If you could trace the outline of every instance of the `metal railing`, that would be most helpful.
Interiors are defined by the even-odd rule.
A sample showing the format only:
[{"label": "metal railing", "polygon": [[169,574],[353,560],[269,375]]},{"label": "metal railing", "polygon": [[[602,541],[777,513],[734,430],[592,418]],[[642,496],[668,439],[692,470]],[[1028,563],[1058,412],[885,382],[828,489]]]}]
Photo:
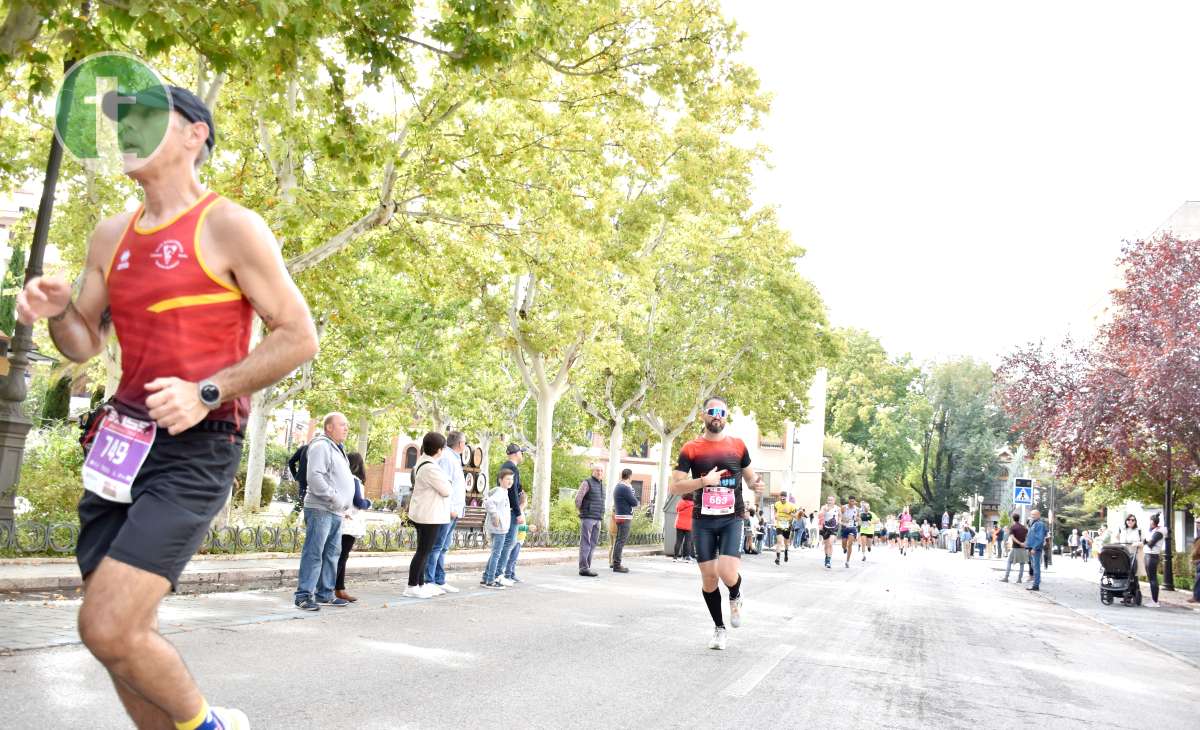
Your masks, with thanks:
[{"label": "metal railing", "polygon": [[[304,530],[301,526],[231,526],[209,529],[200,547],[200,553],[299,552],[303,544]],[[20,554],[74,554],[79,534],[78,523],[18,522],[11,528],[0,522],[0,550]],[[394,529],[371,529],[357,541],[356,550],[382,552],[415,550],[417,540],[415,529],[401,527]],[[565,548],[579,546],[579,531],[529,532],[524,545],[531,547]],[[490,536],[480,530],[454,530],[451,549],[483,549],[490,545]],[[627,545],[653,545],[663,543],[663,532],[643,532],[629,534]],[[600,544],[608,544],[612,534],[602,531]]]}]

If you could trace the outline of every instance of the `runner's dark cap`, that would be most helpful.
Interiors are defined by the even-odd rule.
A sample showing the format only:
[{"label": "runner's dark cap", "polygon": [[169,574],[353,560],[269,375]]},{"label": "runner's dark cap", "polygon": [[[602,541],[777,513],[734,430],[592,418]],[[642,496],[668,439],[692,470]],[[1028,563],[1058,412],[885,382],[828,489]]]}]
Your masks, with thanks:
[{"label": "runner's dark cap", "polygon": [[173,109],[190,122],[203,122],[208,126],[209,132],[206,144],[210,153],[215,145],[215,126],[211,112],[202,100],[191,91],[177,86],[161,86],[155,85],[139,91],[134,95],[135,99],[134,104],[122,103],[114,103],[109,97],[120,92],[108,92],[102,106],[103,114],[117,121],[131,106],[141,106],[153,109],[168,110]]}]

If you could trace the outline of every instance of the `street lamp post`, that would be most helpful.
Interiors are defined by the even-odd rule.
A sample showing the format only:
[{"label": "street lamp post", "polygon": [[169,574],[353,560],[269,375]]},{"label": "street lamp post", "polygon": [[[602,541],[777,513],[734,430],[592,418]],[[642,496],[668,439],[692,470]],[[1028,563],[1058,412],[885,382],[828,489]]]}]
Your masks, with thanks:
[{"label": "street lamp post", "polygon": [[[23,403],[27,395],[26,376],[30,363],[30,354],[33,350],[32,327],[18,322],[14,330],[9,358],[10,370],[0,381],[0,534],[12,534],[17,481],[20,473],[26,438],[32,424],[24,413]],[[41,275],[55,193],[63,152],[62,147],[56,135],[52,135],[44,182],[25,274],[25,282]],[[73,62],[68,60],[64,68],[69,69]]]},{"label": "street lamp post", "polygon": [[1172,563],[1174,558],[1173,542],[1174,538],[1173,509],[1172,452],[1170,442],[1166,447],[1167,463],[1167,475],[1165,489],[1163,513],[1161,519],[1165,521],[1162,525],[1167,531],[1167,538],[1165,548],[1165,560],[1163,568],[1163,588],[1168,591],[1174,591],[1175,589]]}]

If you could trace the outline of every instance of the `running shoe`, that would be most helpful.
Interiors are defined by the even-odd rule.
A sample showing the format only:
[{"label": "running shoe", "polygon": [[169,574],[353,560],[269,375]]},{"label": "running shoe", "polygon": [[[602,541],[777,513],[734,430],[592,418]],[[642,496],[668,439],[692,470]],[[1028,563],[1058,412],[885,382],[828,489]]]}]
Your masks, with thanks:
[{"label": "running shoe", "polygon": [[709,649],[720,650],[724,650],[726,647],[726,629],[722,627],[714,628],[714,633],[709,645]]},{"label": "running shoe", "polygon": [[741,612],[743,604],[743,596],[739,594],[738,598],[730,601],[731,626],[734,628],[739,628],[741,624]]},{"label": "running shoe", "polygon": [[783,559],[785,563],[788,562],[788,551],[785,550],[783,554]]},{"label": "running shoe", "polygon": [[436,597],[448,593],[442,587],[431,583],[422,585],[423,590],[431,596],[429,597]]},{"label": "running shoe", "polygon": [[337,607],[344,607],[350,605],[350,602],[339,597],[335,597],[328,600],[317,600],[318,604]]},{"label": "running shoe", "polygon": [[250,724],[247,715],[242,711],[232,708],[210,707],[210,712],[224,730],[250,730]]},{"label": "running shoe", "polygon": [[461,590],[450,584],[443,584],[438,586],[443,592],[448,593],[457,593]]},{"label": "running shoe", "polygon": [[1147,607],[1156,608],[1160,607],[1160,604],[1157,602],[1152,600],[1143,604]]},{"label": "running shoe", "polygon": [[845,567],[848,568],[849,568],[849,559],[847,559],[845,563]]},{"label": "running shoe", "polygon": [[427,592],[420,586],[408,586],[405,590],[402,595],[409,598],[426,599],[432,598],[432,595]]},{"label": "running shoe", "polygon": [[503,590],[507,587],[497,581],[494,581],[486,585],[486,587],[494,589]]},{"label": "running shoe", "polygon": [[778,554],[777,554],[774,562],[776,566],[780,565],[780,558]]},{"label": "running shoe", "polygon": [[313,612],[319,611],[320,607],[316,601],[311,598],[295,603],[296,607],[302,610]]},{"label": "running shoe", "polygon": [[513,581],[505,577],[500,577],[497,581],[502,585],[506,587],[510,587],[515,584]]},{"label": "running shoe", "polygon": [[861,559],[864,563],[866,560],[866,556],[864,553],[861,558]]}]

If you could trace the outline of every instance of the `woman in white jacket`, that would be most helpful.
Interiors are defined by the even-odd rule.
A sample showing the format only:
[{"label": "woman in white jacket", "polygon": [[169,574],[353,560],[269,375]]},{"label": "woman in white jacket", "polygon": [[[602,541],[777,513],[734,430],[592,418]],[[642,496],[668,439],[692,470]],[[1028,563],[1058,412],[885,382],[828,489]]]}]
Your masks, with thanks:
[{"label": "woman in white jacket", "polygon": [[408,517],[417,532],[417,547],[411,562],[408,577],[408,585],[403,595],[407,597],[427,599],[441,593],[432,584],[425,584],[425,566],[441,526],[450,522],[450,508],[449,504],[450,484],[448,477],[436,462],[445,447],[446,439],[441,433],[429,432],[423,437],[421,454],[413,468],[412,475],[413,489],[408,508]]},{"label": "woman in white jacket", "polygon": [[345,575],[347,560],[357,540],[366,534],[366,521],[359,513],[361,509],[369,509],[371,502],[363,497],[363,486],[366,478],[364,458],[357,452],[352,452],[346,455],[350,471],[355,479],[355,494],[351,505],[342,516],[341,525],[341,551],[337,566],[335,596],[349,602],[354,602],[358,600],[346,591],[345,582]]}]

